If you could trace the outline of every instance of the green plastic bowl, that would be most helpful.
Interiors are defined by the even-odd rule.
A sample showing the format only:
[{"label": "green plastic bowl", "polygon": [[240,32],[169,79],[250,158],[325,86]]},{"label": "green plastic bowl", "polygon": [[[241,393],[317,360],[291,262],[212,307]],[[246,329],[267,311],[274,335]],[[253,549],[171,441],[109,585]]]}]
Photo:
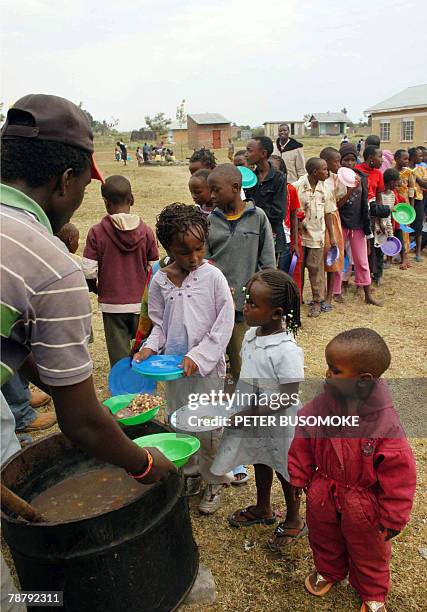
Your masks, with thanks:
[{"label": "green plastic bowl", "polygon": [[[134,398],[142,394],[124,394],[111,397],[102,403],[110,410],[110,412],[114,415],[120,410],[128,406]],[[118,422],[124,425],[138,425],[150,421],[156,416],[160,409],[160,405],[147,411],[132,417],[117,419]]]},{"label": "green plastic bowl", "polygon": [[198,451],[200,447],[200,442],[196,437],[188,435],[173,433],[160,433],[141,437],[134,440],[137,445],[141,447],[155,447],[160,451],[172,462],[179,468],[186,464],[190,457]]},{"label": "green plastic bowl", "polygon": [[414,208],[409,204],[403,203],[399,203],[401,204],[396,205],[393,211],[392,210],[392,215],[396,222],[400,224],[409,225],[414,221],[416,217],[416,213]]}]

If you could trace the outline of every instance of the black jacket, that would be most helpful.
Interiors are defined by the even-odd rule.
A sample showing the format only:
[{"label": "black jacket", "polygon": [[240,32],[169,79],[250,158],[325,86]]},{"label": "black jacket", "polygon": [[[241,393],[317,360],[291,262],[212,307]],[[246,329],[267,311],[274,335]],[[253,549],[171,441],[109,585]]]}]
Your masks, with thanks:
[{"label": "black jacket", "polygon": [[274,169],[270,163],[270,170],[263,182],[259,182],[253,187],[245,190],[246,199],[254,201],[256,206],[264,210],[269,220],[274,234],[280,233],[281,227],[286,214],[287,190],[287,185],[285,176],[280,172]]},{"label": "black jacket", "polygon": [[[355,168],[353,168],[354,172],[360,176],[362,192],[361,197],[361,216],[357,224],[360,228],[360,223],[366,236],[372,235],[370,215],[368,200],[368,189],[367,176],[362,172]],[[354,220],[351,214],[351,204],[347,203],[340,207],[339,211],[342,223],[347,229],[355,229],[350,226]]]}]

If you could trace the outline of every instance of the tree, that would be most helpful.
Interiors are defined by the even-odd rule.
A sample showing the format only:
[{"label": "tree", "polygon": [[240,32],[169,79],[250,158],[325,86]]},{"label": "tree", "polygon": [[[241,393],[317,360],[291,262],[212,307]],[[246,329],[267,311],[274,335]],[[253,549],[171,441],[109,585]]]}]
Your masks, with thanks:
[{"label": "tree", "polygon": [[3,123],[6,117],[4,113],[3,112],[4,103],[2,101],[0,104],[0,124],[4,124]]},{"label": "tree", "polygon": [[167,118],[163,112],[159,112],[153,117],[147,116],[146,115],[144,119],[149,129],[153,131],[157,134],[162,135],[166,133],[169,126],[171,122],[171,119]]},{"label": "tree", "polygon": [[259,127],[257,127],[252,130],[252,136],[255,137],[265,136],[265,131],[263,127],[261,126]]},{"label": "tree", "polygon": [[104,121],[99,121],[94,119],[90,112],[83,108],[83,103],[81,100],[78,106],[83,112],[87,118],[92,129],[94,133],[100,134],[104,136],[115,133],[116,131],[115,129],[119,123],[119,119],[117,118],[111,117],[110,121],[102,120]]},{"label": "tree", "polygon": [[83,108],[83,103],[84,102],[80,101],[78,106],[83,112],[87,118],[91,127],[93,128],[94,126],[95,121],[93,117],[90,112]]},{"label": "tree", "polygon": [[345,108],[341,109],[341,113],[345,114],[346,116],[348,113],[348,112],[346,108],[344,107]]},{"label": "tree", "polygon": [[185,125],[186,121],[185,103],[185,99],[184,98],[178,106],[177,105],[176,114],[176,120],[178,121],[179,125],[181,128]]}]

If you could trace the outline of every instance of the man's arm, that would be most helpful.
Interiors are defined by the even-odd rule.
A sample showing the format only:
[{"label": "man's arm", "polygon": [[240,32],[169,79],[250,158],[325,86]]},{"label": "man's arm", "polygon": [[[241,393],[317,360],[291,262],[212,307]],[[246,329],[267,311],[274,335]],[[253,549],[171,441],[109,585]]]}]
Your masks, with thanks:
[{"label": "man's arm", "polygon": [[296,163],[296,170],[298,178],[302,176],[306,173],[305,166],[305,162],[303,150],[304,149],[300,148],[298,150],[297,148]]},{"label": "man's arm", "polygon": [[[41,380],[33,357],[31,353],[19,371],[25,377],[39,388],[52,395],[59,426],[62,432],[78,446],[93,456],[119,466],[136,475],[143,473],[147,466],[147,453],[126,437],[107,409],[100,405],[96,396],[92,376],[78,384],[60,387],[48,387]],[[150,449],[153,459],[153,466],[146,478],[140,481],[147,483],[155,482],[172,472],[176,471],[173,465],[154,449]]]}]

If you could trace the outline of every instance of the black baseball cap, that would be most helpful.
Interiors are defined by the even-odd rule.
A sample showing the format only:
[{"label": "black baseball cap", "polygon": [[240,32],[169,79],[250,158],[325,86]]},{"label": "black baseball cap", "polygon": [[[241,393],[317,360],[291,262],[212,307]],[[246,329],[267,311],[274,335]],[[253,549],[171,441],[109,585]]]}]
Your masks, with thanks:
[{"label": "black baseball cap", "polygon": [[[45,140],[65,144],[79,148],[90,154],[92,170],[91,174],[92,178],[105,182],[96,164],[94,157],[93,133],[88,120],[81,108],[70,101],[59,96],[42,94],[29,94],[19,99],[9,110],[4,124],[1,130],[1,139],[27,138]],[[13,115],[16,109],[31,116],[33,125],[15,125],[13,119]]]}]

